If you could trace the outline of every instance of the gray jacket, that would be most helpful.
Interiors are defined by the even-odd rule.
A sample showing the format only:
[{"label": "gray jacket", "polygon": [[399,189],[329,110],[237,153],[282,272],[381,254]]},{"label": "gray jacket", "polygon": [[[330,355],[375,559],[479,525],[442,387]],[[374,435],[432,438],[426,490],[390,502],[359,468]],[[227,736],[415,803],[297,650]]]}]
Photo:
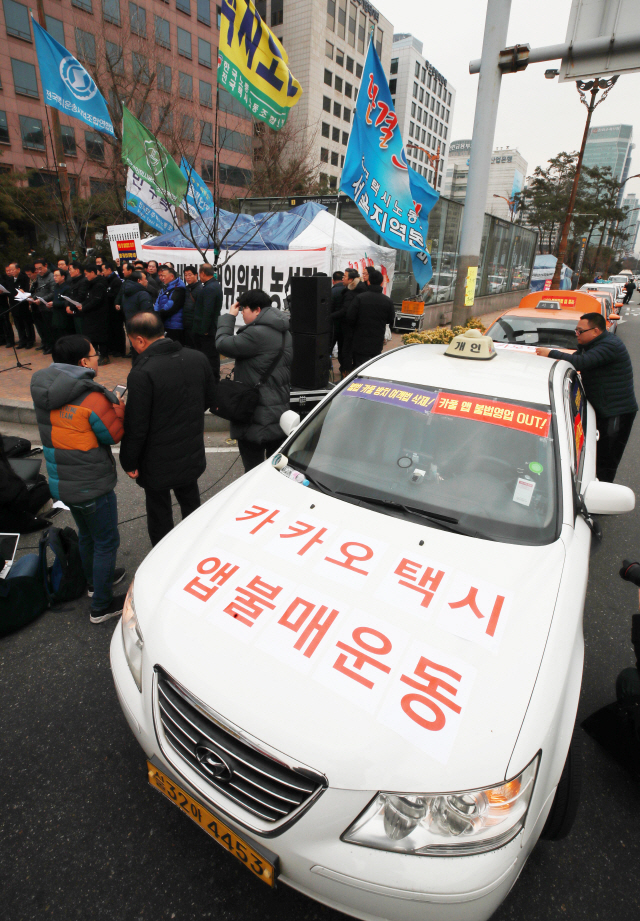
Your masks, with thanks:
[{"label": "gray jacket", "polygon": [[37,276],[34,284],[32,293],[34,297],[41,297],[47,303],[52,301],[55,289],[55,284],[53,274],[49,271],[43,276]]},{"label": "gray jacket", "polygon": [[259,402],[251,422],[247,424],[230,423],[231,437],[245,439],[260,444],[284,437],[279,422],[281,414],[289,409],[292,353],[292,339],[289,330],[289,317],[273,307],[262,309],[255,321],[242,328],[234,335],[236,318],[228,313],[218,318],[216,338],[216,350],[223,355],[235,358],[234,380],[256,385],[284,344],[284,353],[271,375],[260,388]]}]

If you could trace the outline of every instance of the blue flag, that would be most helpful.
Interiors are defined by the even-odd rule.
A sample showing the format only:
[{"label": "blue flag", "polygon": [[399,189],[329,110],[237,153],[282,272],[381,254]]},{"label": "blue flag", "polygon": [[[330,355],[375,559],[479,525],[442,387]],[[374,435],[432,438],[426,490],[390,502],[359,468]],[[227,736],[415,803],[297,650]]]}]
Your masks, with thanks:
[{"label": "blue flag", "polygon": [[431,260],[426,245],[429,212],[440,196],[419,174],[409,168],[387,81],[374,45],[370,42],[355,111],[353,124],[341,179],[340,189],[355,201],[370,227],[381,236],[390,247],[410,251],[413,257],[414,274],[421,287],[432,278]]},{"label": "blue flag", "polygon": [[182,157],[180,168],[181,172],[188,181],[188,185],[184,200],[181,206],[192,218],[197,219],[201,217],[204,212],[214,207],[214,203],[212,195],[209,189],[191,164],[187,161],[185,157]]},{"label": "blue flag", "polygon": [[39,66],[45,104],[58,109],[68,115],[83,121],[96,130],[115,137],[114,131],[105,100],[98,90],[96,84],[81,63],[43,29],[32,17],[37,57]]},{"label": "blue flag", "polygon": [[165,234],[176,229],[175,212],[166,200],[157,195],[155,189],[129,167],[127,175],[125,203],[125,208],[136,215],[160,233]]}]

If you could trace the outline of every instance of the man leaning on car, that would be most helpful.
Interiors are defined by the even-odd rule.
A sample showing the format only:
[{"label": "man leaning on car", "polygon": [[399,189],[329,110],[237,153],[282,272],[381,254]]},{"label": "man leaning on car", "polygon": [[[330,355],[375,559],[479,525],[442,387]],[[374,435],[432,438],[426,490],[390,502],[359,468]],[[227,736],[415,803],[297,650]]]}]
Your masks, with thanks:
[{"label": "man leaning on car", "polygon": [[541,347],[536,348],[537,355],[569,362],[581,375],[587,399],[594,407],[599,438],[597,446],[596,475],[599,480],[612,483],[622,457],[638,410],[634,389],[633,371],[630,357],[625,345],[616,335],[607,332],[605,318],[599,313],[592,312],[581,316],[575,330],[578,343],[577,351],[573,353]]}]

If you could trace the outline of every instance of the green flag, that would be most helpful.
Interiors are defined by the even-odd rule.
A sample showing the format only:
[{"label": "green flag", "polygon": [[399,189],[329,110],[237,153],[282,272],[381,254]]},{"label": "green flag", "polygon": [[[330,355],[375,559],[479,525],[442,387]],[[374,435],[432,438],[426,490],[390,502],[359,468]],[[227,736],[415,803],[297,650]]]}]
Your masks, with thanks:
[{"label": "green flag", "polygon": [[157,194],[173,205],[180,206],[187,190],[187,181],[168,151],[144,125],[134,117],[124,105],[123,107],[122,160],[151,186]]}]

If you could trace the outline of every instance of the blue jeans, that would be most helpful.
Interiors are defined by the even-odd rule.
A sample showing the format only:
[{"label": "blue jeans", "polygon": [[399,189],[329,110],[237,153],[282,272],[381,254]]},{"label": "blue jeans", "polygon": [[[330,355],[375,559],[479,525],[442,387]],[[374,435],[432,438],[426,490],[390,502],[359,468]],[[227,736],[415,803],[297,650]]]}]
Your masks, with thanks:
[{"label": "blue jeans", "polygon": [[93,612],[107,608],[113,597],[113,581],[117,552],[120,542],[117,524],[117,500],[114,490],[84,503],[70,506],[71,512],[78,528],[79,536],[79,547],[84,573],[88,583],[93,584],[94,592],[91,608]]}]

